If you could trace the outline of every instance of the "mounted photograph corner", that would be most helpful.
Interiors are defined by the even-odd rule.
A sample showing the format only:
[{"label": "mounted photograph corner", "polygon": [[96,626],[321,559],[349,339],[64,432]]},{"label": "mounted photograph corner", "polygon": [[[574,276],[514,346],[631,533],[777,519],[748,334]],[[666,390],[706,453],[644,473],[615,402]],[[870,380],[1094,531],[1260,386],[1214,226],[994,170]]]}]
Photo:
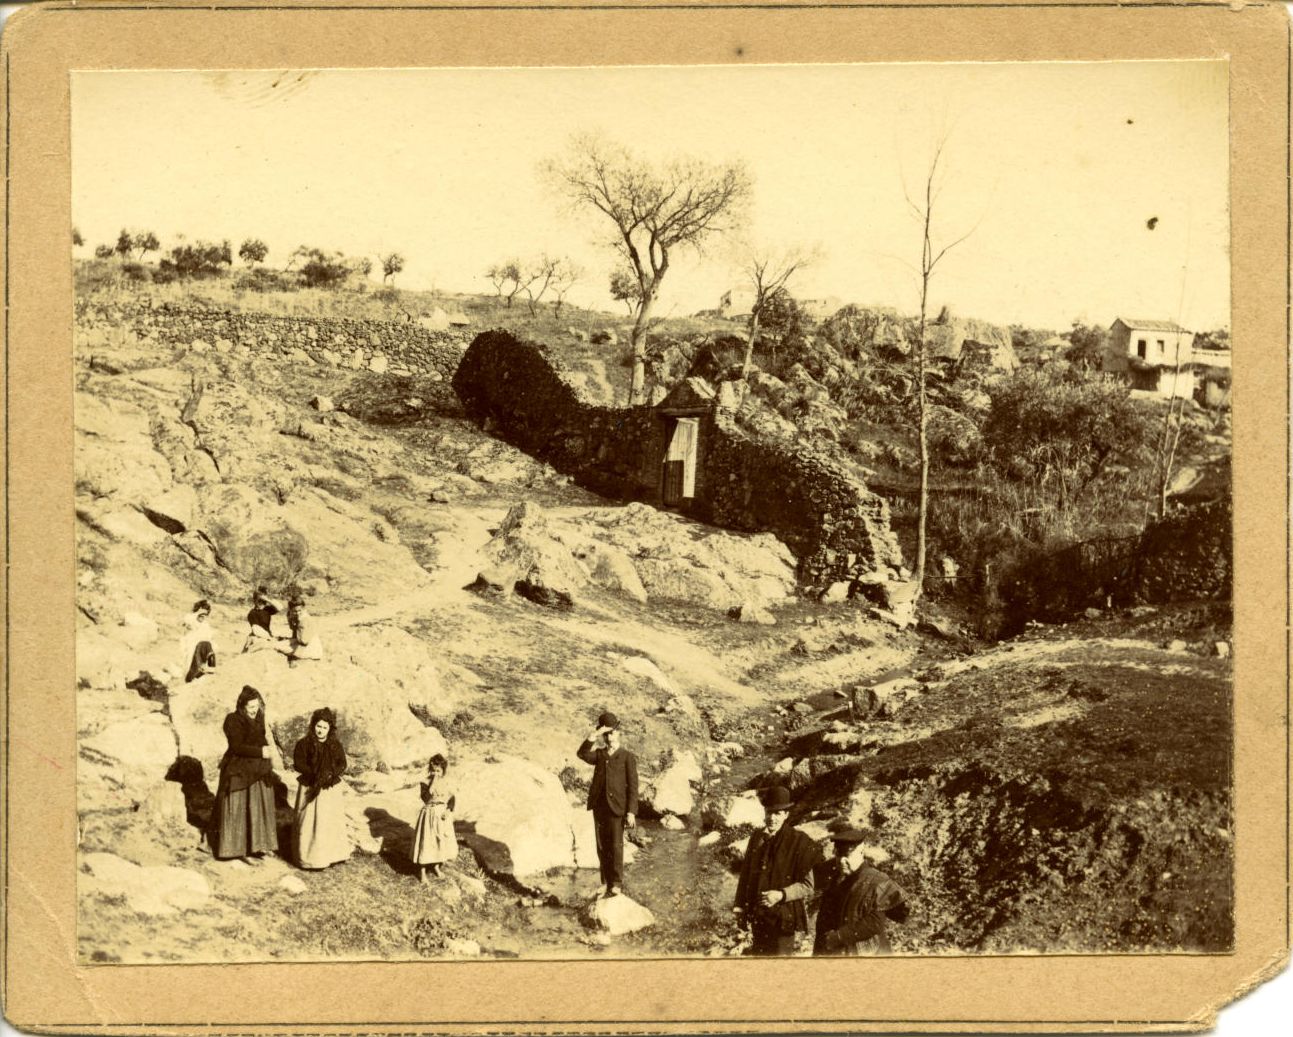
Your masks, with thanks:
[{"label": "mounted photograph corner", "polygon": [[72,72],[71,103],[76,555],[77,941],[81,963],[1230,953],[1234,947],[1229,70],[1220,60],[1023,63]]}]

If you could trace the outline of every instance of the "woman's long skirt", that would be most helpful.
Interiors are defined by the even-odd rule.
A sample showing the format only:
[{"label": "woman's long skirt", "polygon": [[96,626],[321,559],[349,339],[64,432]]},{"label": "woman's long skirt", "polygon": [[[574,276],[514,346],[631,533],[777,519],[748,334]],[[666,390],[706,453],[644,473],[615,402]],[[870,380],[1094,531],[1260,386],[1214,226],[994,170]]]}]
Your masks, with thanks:
[{"label": "woman's long skirt", "polygon": [[297,862],[303,869],[321,869],[349,858],[352,850],[345,808],[343,785],[339,784],[316,792],[303,785],[298,785],[293,836]]},{"label": "woman's long skirt", "polygon": [[457,859],[458,847],[451,816],[445,804],[430,803],[423,806],[416,824],[411,858],[415,864],[424,865],[443,863]]},{"label": "woman's long skirt", "polygon": [[221,859],[238,858],[253,854],[274,852],[278,847],[274,792],[268,783],[257,781],[244,790],[224,791],[216,800],[212,830],[212,845],[214,856]]}]

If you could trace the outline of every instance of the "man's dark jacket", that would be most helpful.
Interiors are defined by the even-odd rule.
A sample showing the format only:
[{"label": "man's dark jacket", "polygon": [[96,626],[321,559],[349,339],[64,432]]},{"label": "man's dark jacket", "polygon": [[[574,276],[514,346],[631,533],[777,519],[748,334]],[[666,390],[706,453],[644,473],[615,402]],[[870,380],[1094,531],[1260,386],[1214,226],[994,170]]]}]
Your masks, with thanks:
[{"label": "man's dark jacket", "polygon": [[807,915],[804,899],[784,900],[770,908],[762,907],[760,894],[769,890],[783,890],[789,886],[806,883],[811,893],[813,868],[820,860],[820,852],[814,841],[787,822],[771,837],[763,830],[757,830],[750,838],[737,889],[735,903],[752,923],[786,934],[807,929]]},{"label": "man's dark jacket", "polygon": [[856,955],[889,953],[890,945],[886,930],[888,921],[904,922],[908,916],[906,894],[898,884],[878,870],[868,865],[849,875],[844,875],[837,861],[827,862],[834,865],[824,883],[825,887],[817,920],[817,931],[814,949],[814,955]]},{"label": "man's dark jacket", "polygon": [[638,776],[635,756],[621,746],[613,754],[604,748],[595,748],[591,742],[586,741],[581,744],[577,754],[581,760],[595,766],[587,800],[588,809],[598,812],[608,812],[616,816],[638,813]]}]

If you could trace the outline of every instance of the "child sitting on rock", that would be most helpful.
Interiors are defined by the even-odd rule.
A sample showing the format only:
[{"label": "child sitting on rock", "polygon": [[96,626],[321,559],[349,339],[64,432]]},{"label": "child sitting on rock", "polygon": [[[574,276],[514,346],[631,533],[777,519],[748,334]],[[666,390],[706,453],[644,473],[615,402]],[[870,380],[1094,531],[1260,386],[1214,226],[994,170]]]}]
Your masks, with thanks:
[{"label": "child sitting on rock", "polygon": [[185,684],[191,682],[213,671],[216,667],[216,655],[214,645],[215,635],[209,623],[211,604],[203,598],[194,604],[191,615],[186,619],[189,628],[184,637],[180,670],[184,675]]},{"label": "child sitting on rock", "polygon": [[444,756],[438,753],[429,758],[427,780],[419,785],[423,804],[415,826],[411,858],[419,867],[419,881],[426,885],[428,869],[435,878],[441,876],[443,864],[456,858],[458,850],[452,816],[456,798],[445,782],[448,764]]}]

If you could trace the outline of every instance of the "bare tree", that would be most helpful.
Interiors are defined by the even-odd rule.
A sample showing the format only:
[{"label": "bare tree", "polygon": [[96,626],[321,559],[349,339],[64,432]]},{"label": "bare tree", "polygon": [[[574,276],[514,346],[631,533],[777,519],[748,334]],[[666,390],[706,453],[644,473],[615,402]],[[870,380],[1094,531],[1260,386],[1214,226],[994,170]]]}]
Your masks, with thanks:
[{"label": "bare tree", "polygon": [[521,263],[517,258],[493,265],[485,274],[495,286],[499,298],[504,299],[506,308],[511,308],[516,295],[533,283],[534,275],[529,271],[523,271]]},{"label": "bare tree", "polygon": [[753,351],[758,335],[760,319],[767,308],[787,294],[787,285],[793,275],[819,258],[818,248],[796,247],[780,252],[764,247],[747,247],[746,257],[743,263],[744,273],[754,292],[747,339],[742,368],[742,379],[748,379],[752,362]]},{"label": "bare tree", "polygon": [[555,317],[559,319],[566,294],[583,275],[583,270],[579,265],[567,258],[562,260],[561,265],[552,279],[550,286],[554,296],[553,308]]},{"label": "bare tree", "polygon": [[547,292],[554,278],[559,271],[563,260],[545,253],[530,265],[525,275],[527,279],[524,290],[526,291],[529,310],[532,316],[537,314],[538,303]]},{"label": "bare tree", "polygon": [[676,159],[660,166],[646,162],[624,147],[592,134],[572,137],[566,156],[544,164],[544,172],[557,189],[578,207],[585,207],[607,216],[616,227],[612,245],[630,267],[640,290],[630,342],[633,365],[629,403],[645,404],[645,362],[646,330],[675,249],[688,246],[699,249],[707,238],[728,228],[738,219],[750,195],[751,179],[742,163],[714,164],[695,159]]},{"label": "bare tree", "polygon": [[906,191],[907,202],[921,226],[922,237],[920,269],[920,305],[917,340],[912,351],[916,377],[917,425],[919,452],[919,487],[916,558],[914,563],[915,601],[922,595],[927,548],[927,522],[929,507],[929,479],[930,459],[928,437],[928,422],[929,410],[927,388],[928,359],[926,338],[930,282],[939,263],[950,250],[964,241],[977,229],[977,225],[940,248],[935,242],[933,233],[935,204],[941,191],[940,167],[947,139],[944,135],[936,144],[924,184],[923,198],[918,202]]}]

